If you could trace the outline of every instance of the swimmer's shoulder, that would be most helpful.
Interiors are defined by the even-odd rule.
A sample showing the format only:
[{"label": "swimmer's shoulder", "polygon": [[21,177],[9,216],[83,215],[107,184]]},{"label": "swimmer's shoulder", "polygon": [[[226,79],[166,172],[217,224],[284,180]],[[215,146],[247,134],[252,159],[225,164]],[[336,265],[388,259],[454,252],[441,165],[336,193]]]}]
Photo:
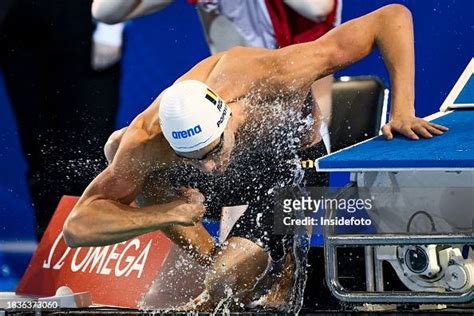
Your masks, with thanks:
[{"label": "swimmer's shoulder", "polygon": [[214,71],[216,67],[223,62],[229,61],[230,58],[233,63],[241,56],[257,51],[263,51],[266,49],[243,47],[234,47],[234,48],[214,54],[204,59],[198,63],[183,75],[177,79],[175,83],[185,80],[198,80],[207,83],[208,79],[214,75],[216,75]]},{"label": "swimmer's shoulder", "polygon": [[129,154],[127,156],[143,166],[152,166],[161,165],[165,166],[172,163],[174,161],[175,157],[174,153],[165,138],[159,125],[157,115],[153,118],[148,109],[140,114],[131,122],[123,136],[119,147],[121,151],[124,151]]},{"label": "swimmer's shoulder", "polygon": [[206,83],[211,75],[214,69],[218,63],[227,52],[222,52],[210,56],[202,60],[175,81],[177,83],[186,80],[197,80]]}]

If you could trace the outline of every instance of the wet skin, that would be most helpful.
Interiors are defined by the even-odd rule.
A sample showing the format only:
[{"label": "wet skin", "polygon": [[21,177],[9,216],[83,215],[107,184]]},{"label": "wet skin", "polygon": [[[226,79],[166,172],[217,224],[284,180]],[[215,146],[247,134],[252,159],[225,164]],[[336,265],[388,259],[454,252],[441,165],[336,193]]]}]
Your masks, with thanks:
[{"label": "wet skin", "polygon": [[[189,163],[175,153],[163,137],[158,120],[160,96],[145,111],[136,117],[127,129],[113,135],[106,149],[111,163],[88,187],[66,221],[63,231],[66,241],[70,247],[106,245],[123,241],[151,231],[161,230],[177,244],[186,249],[201,263],[209,266],[212,271],[206,279],[206,289],[209,298],[204,306],[208,308],[219,301],[223,284],[236,292],[247,293],[253,289],[257,276],[263,273],[269,256],[259,247],[246,239],[230,240],[236,247],[228,247],[217,253],[212,239],[199,221],[205,211],[202,194],[194,189],[171,190],[166,179],[160,179],[161,184],[149,185],[150,175],[179,164]],[[245,122],[259,119],[247,114],[246,108],[259,100],[274,100],[283,95],[292,95],[294,111],[301,110],[313,82],[366,57],[376,45],[382,54],[391,78],[392,88],[392,107],[391,120],[383,129],[384,135],[390,140],[394,133],[400,133],[412,139],[442,134],[447,129],[415,117],[414,104],[414,57],[412,25],[410,11],[399,5],[390,5],[339,26],[316,41],[274,50],[247,48],[237,48],[209,57],[198,64],[178,80],[200,80],[210,87],[232,108],[232,116],[224,133],[224,141],[222,150],[202,161],[190,161],[205,172],[222,172],[228,163],[240,128]],[[316,143],[319,138],[316,118],[312,131],[308,131],[304,144]],[[189,154],[191,159],[201,158],[205,151]],[[138,198],[141,208],[133,208],[128,205]],[[317,106],[312,108],[314,119],[318,116]],[[241,271],[246,271],[246,276],[240,275]]]}]

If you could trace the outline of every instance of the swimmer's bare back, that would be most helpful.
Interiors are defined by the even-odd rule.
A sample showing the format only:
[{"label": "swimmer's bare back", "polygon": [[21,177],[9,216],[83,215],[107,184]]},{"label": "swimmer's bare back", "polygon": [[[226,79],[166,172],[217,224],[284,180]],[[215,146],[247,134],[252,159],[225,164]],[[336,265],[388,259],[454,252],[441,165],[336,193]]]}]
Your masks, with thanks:
[{"label": "swimmer's bare back", "polygon": [[[390,140],[396,131],[412,139],[441,134],[447,129],[415,117],[414,104],[414,47],[411,14],[404,6],[390,5],[339,26],[316,41],[273,50],[246,48],[237,48],[209,57],[198,64],[178,80],[194,79],[202,81],[216,91],[231,106],[234,120],[246,120],[245,111],[239,111],[239,101],[254,91],[271,95],[291,93],[303,100],[314,81],[356,62],[369,54],[375,47],[379,48],[390,73],[392,92],[392,110],[390,122],[384,126],[383,133]],[[152,205],[137,209],[129,206],[141,192],[147,174],[159,166],[176,163],[178,159],[162,135],[158,122],[159,96],[150,106],[134,120],[123,134],[113,161],[88,187],[65,223],[64,233],[68,246],[97,246],[120,242],[151,231],[188,225],[202,232],[202,225],[196,223],[203,214],[202,196],[196,190],[189,190],[171,203]],[[212,244],[207,248],[202,246],[201,251],[212,251]]]}]

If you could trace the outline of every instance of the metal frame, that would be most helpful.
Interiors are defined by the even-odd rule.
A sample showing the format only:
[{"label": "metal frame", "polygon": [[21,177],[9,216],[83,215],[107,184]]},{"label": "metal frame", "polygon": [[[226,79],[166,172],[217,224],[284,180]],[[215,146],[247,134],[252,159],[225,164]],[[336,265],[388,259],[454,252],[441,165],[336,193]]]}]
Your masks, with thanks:
[{"label": "metal frame", "polygon": [[[429,234],[421,235],[399,234],[349,235],[336,235],[334,226],[324,226],[325,245],[324,243],[325,257],[326,280],[329,288],[334,296],[343,302],[367,303],[466,303],[474,300],[474,288],[465,293],[447,293],[411,292],[407,291],[403,292],[384,292],[383,287],[383,275],[382,266],[380,261],[374,261],[376,246],[395,245],[440,244],[474,244],[474,235],[452,234]],[[337,256],[337,247],[365,247],[365,256],[367,292],[355,291],[348,291],[340,284],[338,279]],[[342,198],[357,185],[353,182],[344,188],[337,194],[337,198]],[[331,209],[326,211],[326,219],[333,219],[337,213]]]}]

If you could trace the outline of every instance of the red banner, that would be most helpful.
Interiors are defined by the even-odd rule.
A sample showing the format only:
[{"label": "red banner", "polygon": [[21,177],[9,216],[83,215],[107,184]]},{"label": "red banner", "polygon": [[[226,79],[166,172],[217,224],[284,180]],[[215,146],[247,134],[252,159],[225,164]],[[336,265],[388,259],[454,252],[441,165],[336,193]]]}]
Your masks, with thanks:
[{"label": "red banner", "polygon": [[28,268],[16,289],[17,294],[41,296],[53,296],[58,288],[62,286],[68,286],[74,293],[81,292],[90,292],[94,304],[101,304],[135,308],[139,306],[140,302],[158,273],[172,246],[172,242],[159,232],[149,233],[122,243],[100,247],[90,247],[70,248],[66,246],[62,232],[62,228],[65,221],[78,199],[77,197],[64,196],[61,200],[51,221],[30,263]]}]

